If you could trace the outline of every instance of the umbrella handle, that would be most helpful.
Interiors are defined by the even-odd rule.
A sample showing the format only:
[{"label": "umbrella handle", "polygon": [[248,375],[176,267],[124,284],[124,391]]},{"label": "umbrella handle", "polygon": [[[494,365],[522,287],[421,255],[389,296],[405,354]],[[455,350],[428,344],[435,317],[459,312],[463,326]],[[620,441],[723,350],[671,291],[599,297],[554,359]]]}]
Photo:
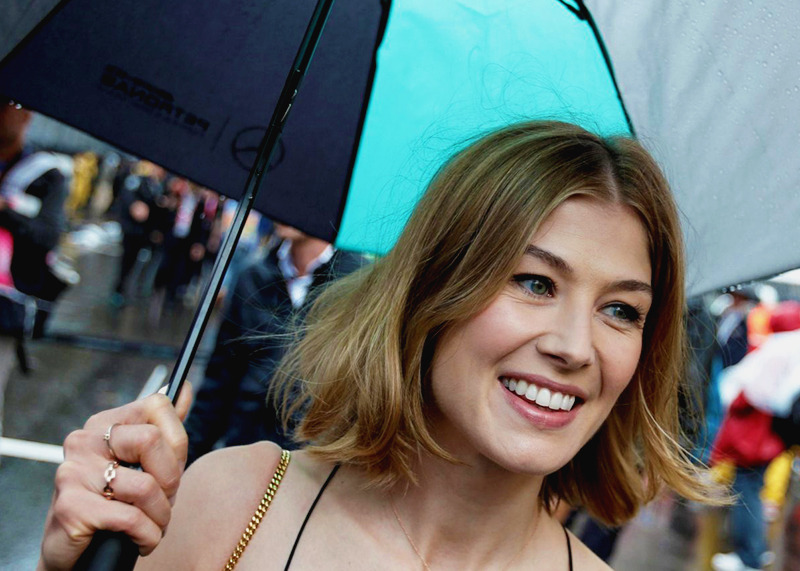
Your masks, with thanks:
[{"label": "umbrella handle", "polygon": [[105,530],[100,530],[94,536],[89,546],[76,563],[73,569],[77,571],[106,571],[112,569],[116,571],[132,571],[139,556],[138,546],[125,534],[121,532],[113,532]]}]

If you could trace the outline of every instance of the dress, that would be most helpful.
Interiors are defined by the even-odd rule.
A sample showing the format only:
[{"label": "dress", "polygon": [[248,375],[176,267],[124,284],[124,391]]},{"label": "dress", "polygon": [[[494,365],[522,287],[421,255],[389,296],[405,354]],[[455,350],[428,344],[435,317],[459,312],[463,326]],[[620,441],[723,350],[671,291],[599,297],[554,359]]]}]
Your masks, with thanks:
[{"label": "dress", "polygon": [[[283,450],[281,462],[273,475],[264,497],[256,510],[256,513],[252,519],[239,544],[233,554],[226,569],[234,569],[239,558],[243,552],[256,530],[278,490],[282,478],[290,459],[290,454]],[[284,569],[288,571],[306,526],[314,510],[326,489],[336,474],[341,465],[337,464],[332,469],[309,508],[298,531]],[[569,534],[564,526],[568,557],[568,570],[573,571],[573,556]]]}]

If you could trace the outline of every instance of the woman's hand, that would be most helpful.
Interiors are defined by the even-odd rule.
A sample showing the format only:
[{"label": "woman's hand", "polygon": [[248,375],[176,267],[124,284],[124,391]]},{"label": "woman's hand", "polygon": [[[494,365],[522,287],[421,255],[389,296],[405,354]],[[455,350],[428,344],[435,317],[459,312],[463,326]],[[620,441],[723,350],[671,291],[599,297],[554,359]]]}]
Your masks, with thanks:
[{"label": "woman's hand", "polygon": [[[139,546],[141,555],[148,555],[159,544],[170,518],[171,506],[182,475],[187,455],[187,436],[182,424],[191,403],[192,387],[187,383],[182,389],[176,408],[162,393],[121,407],[101,412],[91,417],[82,429],[71,433],[64,442],[65,461],[57,470],[53,500],[47,517],[39,569],[70,569],[88,546],[96,530],[124,531]],[[143,472],[120,466],[114,466],[116,460],[141,465]],[[103,438],[112,426],[109,447]],[[114,470],[116,474],[106,486]]]}]

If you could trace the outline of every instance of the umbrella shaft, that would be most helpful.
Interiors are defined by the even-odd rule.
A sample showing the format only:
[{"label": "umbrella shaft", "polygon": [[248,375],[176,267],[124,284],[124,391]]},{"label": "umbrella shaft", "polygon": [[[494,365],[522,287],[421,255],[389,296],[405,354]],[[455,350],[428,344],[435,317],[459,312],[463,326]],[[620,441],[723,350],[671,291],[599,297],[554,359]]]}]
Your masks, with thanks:
[{"label": "umbrella shaft", "polygon": [[268,128],[259,146],[256,160],[247,180],[243,197],[236,210],[232,224],[222,245],[197,309],[190,329],[171,375],[166,395],[175,403],[194,357],[213,308],[216,297],[249,213],[252,207],[271,159],[279,142],[282,131],[322,33],[334,0],[319,0],[302,41],[275,108]]}]

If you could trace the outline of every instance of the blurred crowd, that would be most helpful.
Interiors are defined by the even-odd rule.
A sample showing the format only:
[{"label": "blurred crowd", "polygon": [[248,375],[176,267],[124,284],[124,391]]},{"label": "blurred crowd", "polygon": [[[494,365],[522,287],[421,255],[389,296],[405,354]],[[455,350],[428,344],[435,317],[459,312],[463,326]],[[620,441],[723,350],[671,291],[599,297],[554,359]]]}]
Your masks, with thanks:
[{"label": "blurred crowd", "polygon": [[[2,399],[8,378],[16,365],[24,372],[29,368],[25,341],[44,335],[48,321],[63,293],[83,280],[97,280],[93,275],[80,276],[76,269],[78,257],[90,251],[114,255],[118,265],[113,282],[96,289],[106,293],[108,311],[115,311],[130,303],[148,303],[150,322],[155,327],[166,310],[195,304],[205,276],[211,269],[224,234],[231,223],[236,203],[154,164],[115,152],[100,155],[89,151],[71,155],[33,148],[26,137],[33,113],[5,97],[0,102],[0,436],[2,432]],[[239,272],[255,253],[271,245],[272,224],[255,212],[249,217],[221,294],[232,284]]]}]

